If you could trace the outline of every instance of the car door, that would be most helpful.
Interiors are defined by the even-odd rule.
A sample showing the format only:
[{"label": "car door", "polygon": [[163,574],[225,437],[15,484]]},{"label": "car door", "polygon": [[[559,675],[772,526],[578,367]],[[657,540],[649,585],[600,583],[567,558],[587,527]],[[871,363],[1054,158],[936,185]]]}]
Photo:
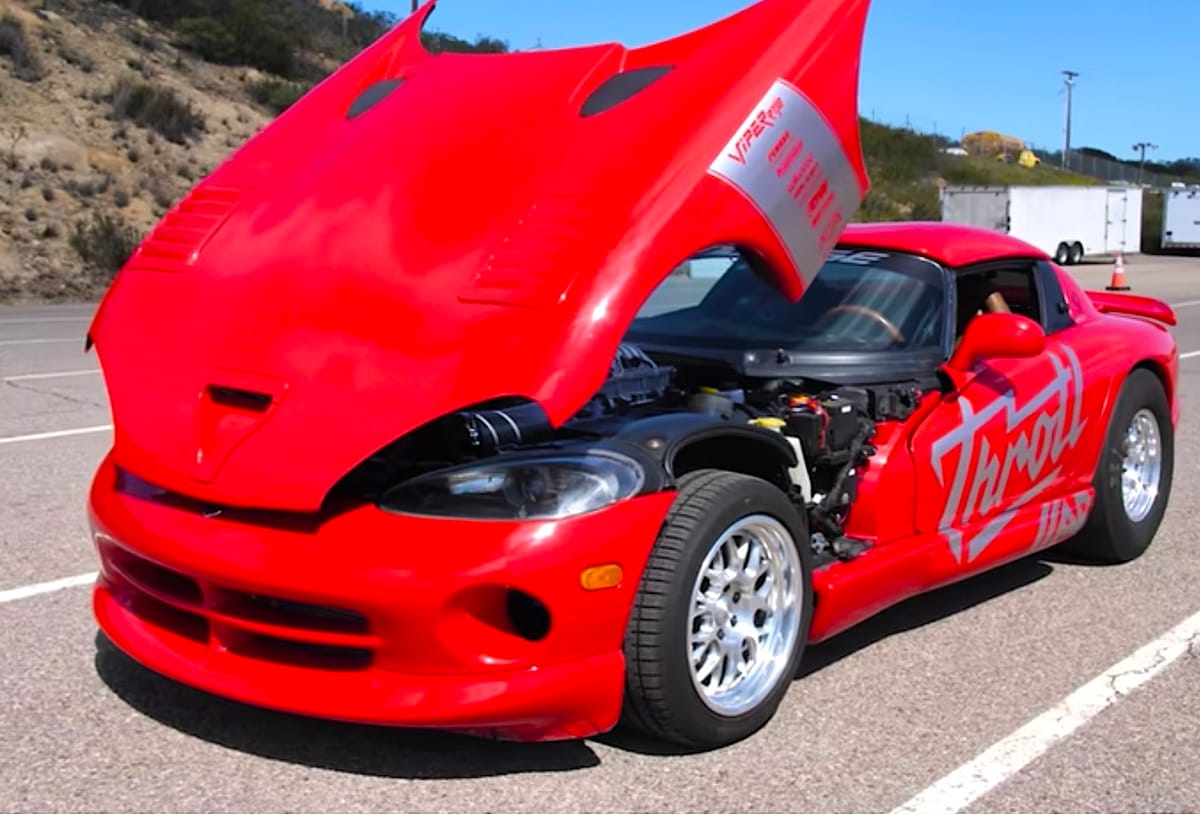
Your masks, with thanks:
[{"label": "car door", "polygon": [[980,360],[960,388],[945,393],[911,438],[918,500],[915,522],[918,533],[942,535],[948,555],[964,570],[974,571],[1026,551],[1036,541],[1069,534],[1086,516],[1086,496],[1076,496],[1081,472],[1078,453],[1091,418],[1084,414],[1086,373],[1070,341],[1071,320],[1062,306],[1061,291],[1047,292],[1042,269],[1033,261],[985,266],[959,272],[989,275],[1012,311],[1038,321],[1048,333],[1044,351],[1028,358],[997,357]]}]

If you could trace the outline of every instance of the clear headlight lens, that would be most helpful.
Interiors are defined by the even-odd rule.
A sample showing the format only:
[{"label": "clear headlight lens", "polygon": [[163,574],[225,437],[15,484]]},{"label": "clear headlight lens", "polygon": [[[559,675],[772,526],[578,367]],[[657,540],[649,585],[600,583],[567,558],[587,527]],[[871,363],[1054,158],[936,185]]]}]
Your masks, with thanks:
[{"label": "clear headlight lens", "polygon": [[518,520],[559,519],[595,511],[636,494],[644,482],[643,470],[635,461],[615,454],[593,452],[575,455],[507,457],[434,472],[403,483],[388,491],[379,502],[382,508],[400,513],[470,519]]}]

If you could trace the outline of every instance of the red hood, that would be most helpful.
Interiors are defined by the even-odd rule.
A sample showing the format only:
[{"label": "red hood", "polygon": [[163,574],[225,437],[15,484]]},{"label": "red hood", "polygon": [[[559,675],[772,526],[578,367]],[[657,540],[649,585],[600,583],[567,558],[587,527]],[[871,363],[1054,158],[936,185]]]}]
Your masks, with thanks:
[{"label": "red hood", "polygon": [[[428,5],[338,71],[236,153],[162,221],[119,274],[92,328],[114,409],[116,463],[166,488],[220,504],[313,511],[340,477],[378,449],[434,417],[499,396],[521,396],[539,401],[555,425],[566,420],[600,388],[622,335],[639,306],[671,269],[693,252],[717,243],[737,243],[763,255],[791,296],[798,297],[866,193],[856,106],[859,54],[869,0],[766,0],[684,37],[633,50],[614,45],[499,55],[429,55],[419,43]],[[653,77],[654,81],[630,97],[628,84]],[[224,388],[261,394],[248,403]]]}]

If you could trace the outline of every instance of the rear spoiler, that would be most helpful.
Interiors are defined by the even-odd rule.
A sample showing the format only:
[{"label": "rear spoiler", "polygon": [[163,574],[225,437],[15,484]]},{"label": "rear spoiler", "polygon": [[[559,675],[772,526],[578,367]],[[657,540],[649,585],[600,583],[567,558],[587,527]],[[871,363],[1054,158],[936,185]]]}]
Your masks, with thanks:
[{"label": "rear spoiler", "polygon": [[1086,291],[1087,295],[1098,311],[1107,314],[1119,314],[1150,319],[1169,326],[1175,326],[1177,322],[1175,313],[1169,304],[1155,298],[1139,295],[1094,291]]}]

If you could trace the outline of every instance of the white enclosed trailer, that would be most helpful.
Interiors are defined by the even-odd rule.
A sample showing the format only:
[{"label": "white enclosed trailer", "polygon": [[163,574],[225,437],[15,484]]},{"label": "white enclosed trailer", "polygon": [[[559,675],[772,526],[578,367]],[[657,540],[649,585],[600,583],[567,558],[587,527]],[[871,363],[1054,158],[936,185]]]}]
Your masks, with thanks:
[{"label": "white enclosed trailer", "polygon": [[1181,189],[1170,189],[1164,193],[1164,203],[1162,243],[1163,248],[1177,248],[1200,249],[1200,186]]},{"label": "white enclosed trailer", "polygon": [[1141,252],[1142,210],[1143,198],[1141,188],[1099,186],[946,186],[941,193],[942,221],[969,224],[996,230],[1024,240],[1051,255],[1061,265],[1078,263],[1086,256],[1122,253],[1129,254]]}]

